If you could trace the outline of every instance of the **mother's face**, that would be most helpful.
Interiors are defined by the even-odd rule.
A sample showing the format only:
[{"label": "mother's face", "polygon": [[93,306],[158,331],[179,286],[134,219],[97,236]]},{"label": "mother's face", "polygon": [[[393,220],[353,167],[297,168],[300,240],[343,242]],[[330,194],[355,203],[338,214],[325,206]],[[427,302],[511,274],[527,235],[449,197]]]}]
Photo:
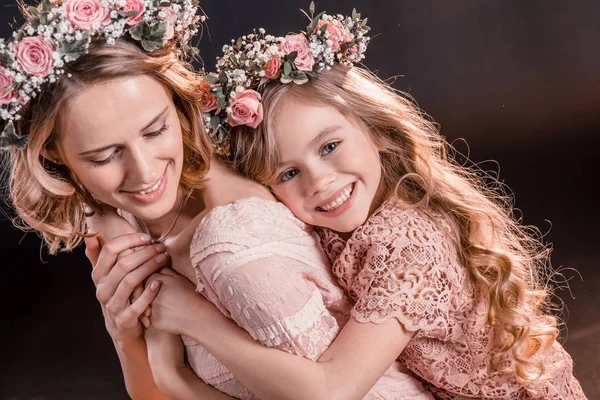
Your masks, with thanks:
[{"label": "mother's face", "polygon": [[70,98],[61,113],[58,124],[56,146],[52,149],[56,157],[67,165],[82,185],[100,201],[131,213],[144,220],[160,218],[170,211],[175,203],[183,165],[183,148],[181,127],[171,95],[161,84],[151,77],[144,75],[108,81],[89,86]]}]

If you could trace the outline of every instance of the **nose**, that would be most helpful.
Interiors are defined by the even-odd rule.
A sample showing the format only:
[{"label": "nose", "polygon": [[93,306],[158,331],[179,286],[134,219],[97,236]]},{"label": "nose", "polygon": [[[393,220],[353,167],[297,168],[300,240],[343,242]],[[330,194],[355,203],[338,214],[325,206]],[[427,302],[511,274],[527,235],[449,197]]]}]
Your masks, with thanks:
[{"label": "nose", "polygon": [[316,165],[306,169],[304,174],[304,182],[305,188],[307,195],[312,196],[321,193],[329,189],[331,183],[335,181],[335,176],[334,172],[330,169],[323,166],[316,166]]},{"label": "nose", "polygon": [[153,158],[151,153],[147,149],[133,148],[130,151],[128,170],[127,174],[130,181],[142,185],[148,185],[154,183],[158,177],[157,172],[154,167],[152,161]]}]

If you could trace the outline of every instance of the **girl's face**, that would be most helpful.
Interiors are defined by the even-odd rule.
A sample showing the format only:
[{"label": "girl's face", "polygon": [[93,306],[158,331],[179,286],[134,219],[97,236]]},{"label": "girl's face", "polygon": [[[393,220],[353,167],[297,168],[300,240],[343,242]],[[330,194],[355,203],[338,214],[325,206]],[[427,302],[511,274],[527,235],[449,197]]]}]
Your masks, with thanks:
[{"label": "girl's face", "polygon": [[131,213],[144,220],[157,219],[167,214],[175,205],[183,163],[183,148],[181,127],[174,104],[170,95],[160,83],[147,75],[108,81],[88,87],[70,98],[61,114],[56,145],[50,152],[69,167],[80,183],[100,201]]},{"label": "girl's face", "polygon": [[364,223],[368,217],[380,203],[378,193],[381,177],[381,165],[378,150],[365,130],[345,117],[334,108],[328,106],[314,105],[289,98],[284,99],[273,125],[275,141],[280,155],[280,162],[271,185],[272,190],[292,211],[297,217],[308,224],[329,228],[338,232],[351,232]]}]

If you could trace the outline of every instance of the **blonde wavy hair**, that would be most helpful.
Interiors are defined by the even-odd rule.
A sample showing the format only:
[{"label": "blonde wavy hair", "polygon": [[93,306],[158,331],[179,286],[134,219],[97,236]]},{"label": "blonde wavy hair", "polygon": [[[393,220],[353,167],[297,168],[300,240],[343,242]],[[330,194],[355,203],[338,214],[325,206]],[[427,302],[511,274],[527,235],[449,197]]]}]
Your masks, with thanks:
[{"label": "blonde wavy hair", "polygon": [[496,179],[480,170],[463,166],[448,155],[450,147],[439,133],[436,125],[414,105],[412,101],[365,69],[337,65],[327,71],[322,71],[304,85],[284,84],[272,81],[267,84],[262,94],[265,120],[256,130],[243,126],[231,128],[232,162],[240,172],[266,185],[270,183],[278,162],[277,148],[271,134],[273,121],[284,96],[330,106],[365,128],[380,151],[382,166],[382,183],[389,196],[394,195],[407,206],[437,211],[450,217],[454,226],[454,239],[462,262],[471,277],[488,301],[488,321],[494,332],[497,344],[492,354],[492,367],[498,371],[514,373],[525,382],[537,381],[544,376],[544,366],[536,355],[540,349],[550,347],[558,335],[557,319],[548,313],[550,291],[543,282],[550,250],[544,247],[535,228],[521,225],[514,216],[511,198]]},{"label": "blonde wavy hair", "polygon": [[101,212],[102,207],[86,189],[77,183],[77,179],[66,166],[52,163],[41,155],[43,150],[52,146],[61,112],[72,95],[83,88],[107,80],[143,75],[151,76],[164,86],[172,96],[182,128],[184,158],[181,184],[186,188],[199,187],[208,168],[212,153],[212,145],[203,130],[203,120],[199,105],[202,94],[199,88],[201,77],[194,72],[191,66],[176,57],[171,47],[167,46],[152,53],[147,53],[131,40],[122,37],[113,45],[107,45],[102,39],[93,41],[87,54],[76,61],[65,65],[65,73],[54,85],[49,85],[23,109],[17,127],[19,134],[29,136],[28,146],[23,150],[11,150],[9,158],[9,196],[18,216],[12,221],[19,229],[39,231],[52,254],[61,251],[70,251],[78,245],[86,234],[84,205],[89,205],[95,212]]}]

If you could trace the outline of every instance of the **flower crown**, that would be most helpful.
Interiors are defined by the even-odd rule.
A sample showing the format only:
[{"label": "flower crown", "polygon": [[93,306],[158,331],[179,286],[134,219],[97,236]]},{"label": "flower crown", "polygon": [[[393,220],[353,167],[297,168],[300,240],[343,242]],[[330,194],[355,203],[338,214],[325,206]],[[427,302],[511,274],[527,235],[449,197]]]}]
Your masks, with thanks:
[{"label": "flower crown", "polygon": [[302,84],[322,70],[330,69],[334,62],[351,65],[362,60],[370,39],[366,33],[371,29],[367,25],[367,18],[363,19],[354,9],[350,17],[339,15],[331,16],[322,12],[314,17],[315,7],[311,2],[309,15],[305,13],[311,21],[305,32],[280,37],[268,36],[262,28],[238,39],[231,44],[223,46],[223,56],[217,58],[217,73],[204,75],[202,107],[206,129],[217,152],[225,155],[229,154],[229,127],[246,125],[256,129],[263,119],[263,110],[259,91],[268,81],[277,80],[285,84],[290,83]]},{"label": "flower crown", "polygon": [[11,42],[0,39],[0,119],[7,122],[0,138],[0,151],[14,147],[21,149],[26,146],[27,137],[17,137],[13,121],[20,119],[19,110],[39,93],[44,84],[55,82],[64,72],[64,64],[74,61],[87,54],[92,38],[105,37],[108,44],[114,44],[117,39],[127,33],[135,40],[139,41],[144,50],[150,52],[163,47],[167,41],[173,41],[177,56],[194,54],[196,50],[187,44],[197,31],[199,22],[205,18],[197,16],[198,0],[43,0],[39,7],[28,7],[28,22],[14,34]]}]

